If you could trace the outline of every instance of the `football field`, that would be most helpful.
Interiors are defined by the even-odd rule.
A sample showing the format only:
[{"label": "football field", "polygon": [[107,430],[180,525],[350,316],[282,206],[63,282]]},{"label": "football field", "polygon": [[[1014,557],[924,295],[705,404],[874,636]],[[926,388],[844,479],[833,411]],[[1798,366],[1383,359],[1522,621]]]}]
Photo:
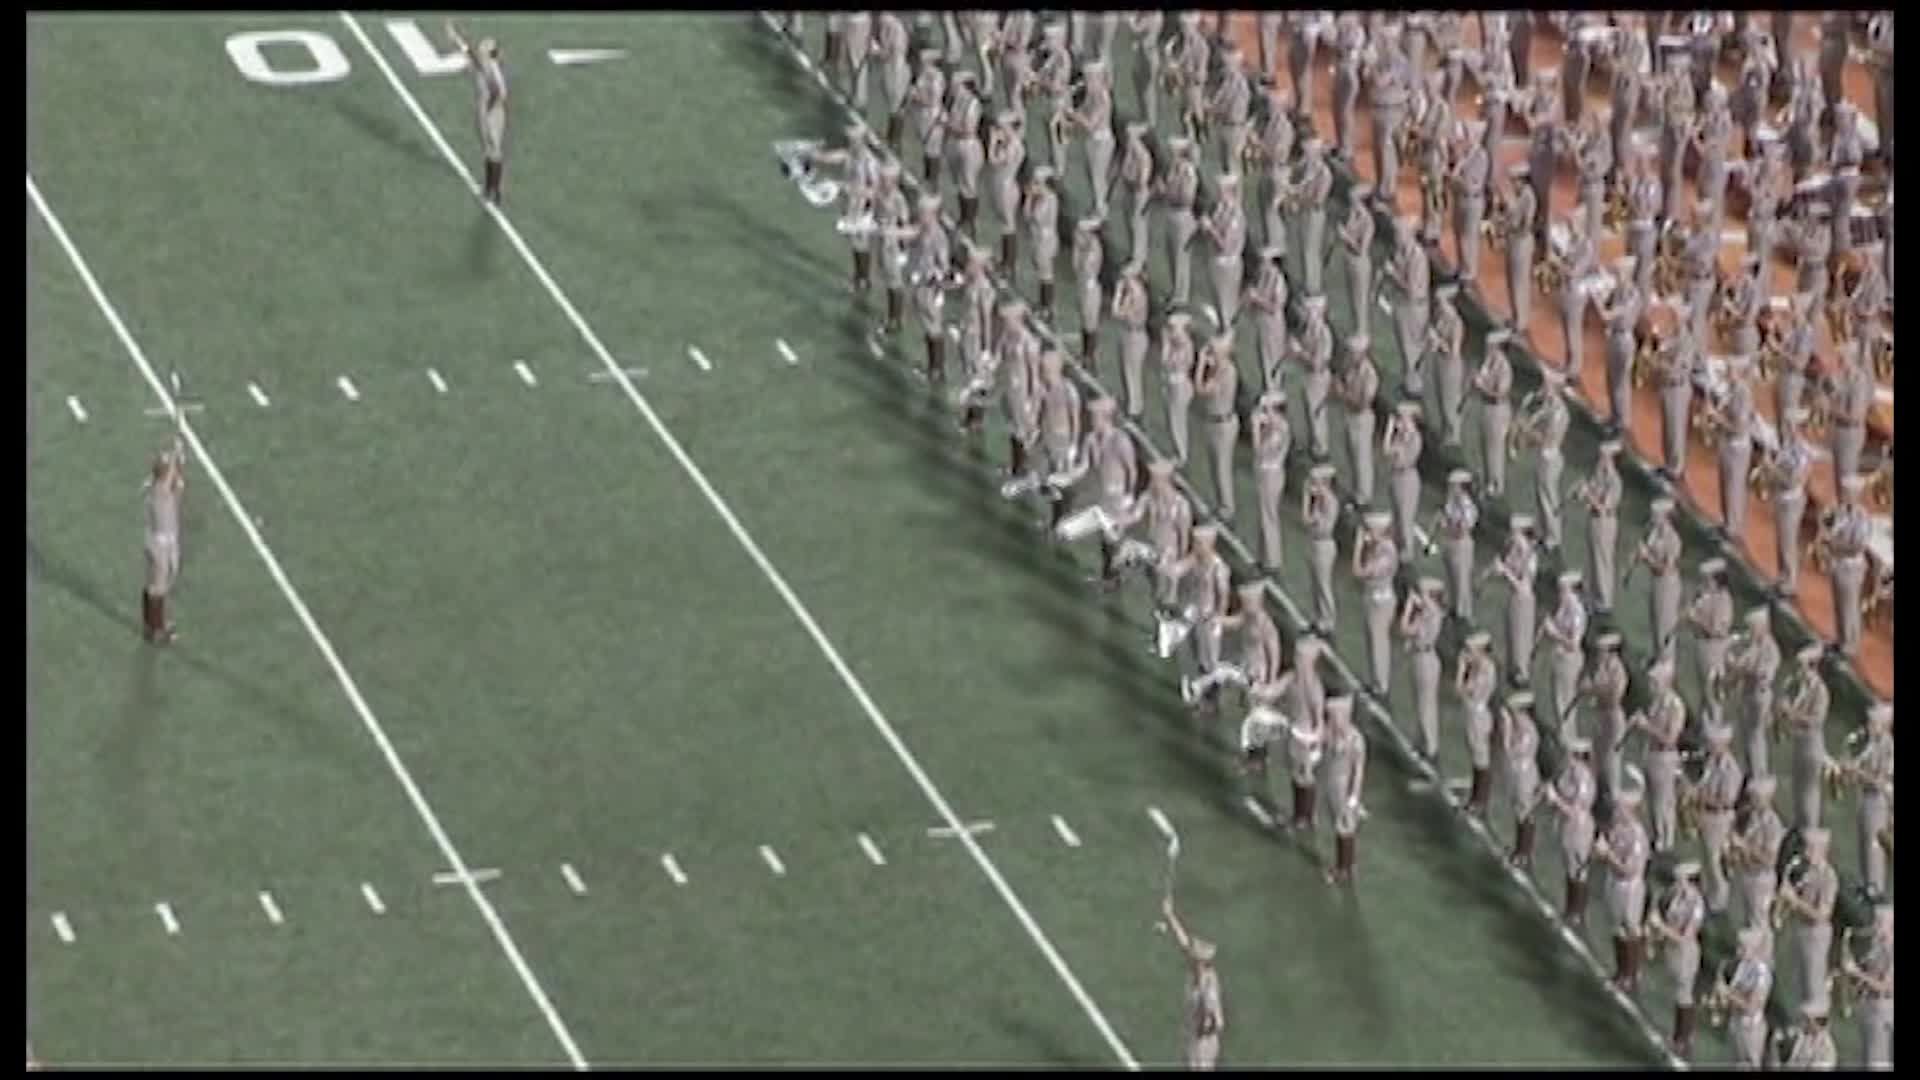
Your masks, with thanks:
[{"label": "football field", "polygon": [[[1375,732],[1357,887],[1329,888],[1318,852],[1260,821],[1232,745],[1238,711],[1203,726],[1182,706],[1171,667],[1151,655],[1148,597],[1090,588],[1091,552],[1047,545],[1034,508],[999,498],[999,429],[980,451],[953,432],[949,407],[916,379],[917,334],[883,343],[848,297],[846,241],[776,173],[771,141],[836,137],[846,114],[753,16],[477,16],[464,30],[500,39],[514,94],[504,214],[479,205],[471,79],[447,61],[440,15],[234,14],[37,16],[28,21],[28,1039],[35,1057],[62,1064],[593,1065],[696,1063],[1151,1065],[1179,1058],[1183,964],[1153,926],[1168,866],[1153,807],[1180,829],[1176,895],[1191,926],[1220,945],[1230,1063],[1646,1066],[1664,1059],[1593,974],[1604,917],[1579,949]],[[159,651],[138,637],[140,477],[174,431],[175,382],[191,462],[177,643]],[[1360,661],[1359,588],[1342,574],[1340,656]],[[1448,693],[1443,773],[1465,775],[1456,704]],[[1558,898],[1557,850],[1545,826],[1537,879]],[[556,63],[549,49],[621,49],[599,63]],[[1278,590],[1305,597],[1306,566],[1291,555]],[[1621,623],[1646,619],[1645,581],[1623,599]],[[1639,535],[1646,497],[1630,493],[1622,537]],[[1648,1016],[1667,1024],[1665,987],[1642,992]],[[1568,455],[1583,469],[1593,437],[1576,431]]]}]

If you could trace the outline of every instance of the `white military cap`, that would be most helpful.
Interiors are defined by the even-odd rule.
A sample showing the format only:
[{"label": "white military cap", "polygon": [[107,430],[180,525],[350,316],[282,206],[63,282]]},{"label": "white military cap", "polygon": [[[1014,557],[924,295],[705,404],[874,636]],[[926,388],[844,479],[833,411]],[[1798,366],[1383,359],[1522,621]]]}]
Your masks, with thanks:
[{"label": "white military cap", "polygon": [[1768,801],[1777,789],[1777,781],[1774,775],[1770,773],[1758,773],[1748,779],[1747,784],[1748,795],[1754,800],[1760,802]]},{"label": "white military cap", "polygon": [[1710,745],[1722,747],[1729,745],[1732,740],[1734,732],[1728,724],[1707,724],[1704,732],[1705,738]]},{"label": "white military cap", "polygon": [[1796,653],[1797,659],[1806,664],[1817,663],[1822,657],[1825,651],[1825,646],[1816,640],[1801,647]]},{"label": "white military cap", "polygon": [[1178,24],[1184,28],[1190,28],[1197,27],[1202,19],[1199,11],[1190,9],[1181,12],[1177,17]]},{"label": "white military cap", "polygon": [[1042,34],[1044,38],[1053,39],[1060,39],[1066,36],[1069,27],[1064,23],[1055,21],[1044,24],[1042,28]]},{"label": "white military cap", "polygon": [[1783,413],[1784,419],[1787,423],[1797,427],[1805,425],[1810,419],[1810,410],[1803,406],[1796,406]]},{"label": "white military cap", "polygon": [[1658,654],[1648,666],[1649,677],[1659,681],[1668,681],[1675,672],[1675,661],[1670,650]]},{"label": "white military cap", "polygon": [[1725,572],[1727,563],[1724,558],[1716,556],[1703,561],[1699,567],[1699,572],[1704,576],[1717,576]]},{"label": "white military cap", "polygon": [[1508,171],[1510,176],[1515,177],[1529,177],[1531,172],[1530,165],[1527,161],[1522,160],[1515,163],[1509,167]]},{"label": "white military cap", "polygon": [[1237,189],[1241,183],[1241,177],[1237,171],[1227,171],[1218,175],[1217,184],[1221,188]]},{"label": "white military cap", "polygon": [[1089,75],[1098,74],[1105,74],[1107,70],[1107,63],[1102,59],[1096,57],[1082,63],[1081,68],[1082,72]]},{"label": "white military cap", "polygon": [[1890,703],[1879,702],[1869,707],[1867,715],[1867,720],[1869,728],[1880,727],[1889,727],[1894,719],[1893,707]]},{"label": "white military cap", "polygon": [[950,80],[952,86],[973,86],[976,82],[976,76],[971,70],[962,69],[954,73]]},{"label": "white military cap", "polygon": [[1336,474],[1336,467],[1331,463],[1320,463],[1312,466],[1308,473],[1310,480],[1323,481],[1331,480]]},{"label": "white military cap", "polygon": [[1828,1012],[1826,1004],[1815,997],[1811,997],[1800,1006],[1800,1014],[1804,1019],[1817,1020],[1823,1020],[1827,1018]]},{"label": "white military cap", "polygon": [[1349,193],[1352,201],[1363,201],[1370,198],[1374,190],[1373,185],[1361,183],[1353,186]]},{"label": "white military cap", "polygon": [[1535,702],[1534,695],[1529,691],[1519,691],[1509,695],[1506,702],[1509,709],[1515,711],[1526,711],[1531,710]]},{"label": "white military cap", "polygon": [[1449,472],[1447,479],[1448,483],[1455,486],[1464,486],[1471,483],[1473,476],[1470,470],[1463,468],[1455,468]]},{"label": "white military cap", "polygon": [[1829,847],[1831,835],[1827,829],[1822,827],[1807,829],[1802,835],[1803,843],[1805,848],[1810,851],[1818,850],[1824,852]]},{"label": "white military cap", "polygon": [[1421,401],[1409,399],[1396,403],[1396,411],[1400,416],[1411,417],[1420,415],[1422,408]]},{"label": "white military cap", "polygon": [[1855,473],[1842,478],[1840,486],[1843,493],[1850,496],[1858,496],[1865,488],[1868,479],[1864,474]]},{"label": "white military cap", "polygon": [[1018,298],[1012,298],[1002,301],[997,310],[1003,318],[1016,319],[1025,314],[1028,309],[1026,303]]},{"label": "white military cap", "polygon": [[1695,879],[1701,876],[1702,868],[1702,863],[1690,860],[1674,865],[1674,872],[1676,877],[1684,879]]},{"label": "white military cap", "polygon": [[901,165],[896,161],[887,161],[880,166],[879,173],[881,177],[890,180],[896,180],[901,174]]},{"label": "white military cap", "polygon": [[1592,741],[1587,737],[1575,735],[1567,739],[1563,745],[1569,754],[1580,755],[1590,754],[1592,749]]},{"label": "white military cap", "polygon": [[1192,954],[1197,961],[1204,963],[1210,963],[1217,956],[1217,946],[1208,939],[1194,937],[1191,943]]},{"label": "white military cap", "polygon": [[1196,542],[1203,542],[1211,543],[1217,539],[1219,532],[1218,526],[1211,524],[1201,524],[1193,528],[1191,532],[1192,539]]},{"label": "white military cap", "polygon": [[1326,295],[1311,295],[1301,301],[1304,310],[1317,313],[1324,311],[1327,301]]},{"label": "white military cap", "polygon": [[1149,463],[1148,468],[1149,475],[1154,478],[1164,479],[1169,478],[1173,475],[1176,467],[1173,461],[1166,459],[1158,459]]},{"label": "white military cap", "polygon": [[932,66],[938,64],[944,56],[942,49],[932,48],[924,48],[918,51],[918,56],[923,66]]},{"label": "white military cap", "polygon": [[1533,515],[1521,513],[1512,515],[1509,520],[1510,528],[1515,531],[1530,532],[1535,526],[1535,520]]},{"label": "white military cap", "polygon": [[1485,343],[1490,346],[1499,346],[1511,339],[1513,333],[1509,330],[1503,328],[1490,331],[1485,336]]},{"label": "white military cap", "polygon": [[1763,604],[1748,609],[1745,616],[1747,623],[1757,626],[1768,624],[1771,614],[1770,609],[1767,605]]},{"label": "white military cap", "polygon": [[1738,943],[1741,949],[1746,952],[1756,952],[1763,948],[1768,940],[1768,930],[1762,926],[1748,926],[1738,931]]},{"label": "white military cap", "polygon": [[1234,66],[1238,66],[1242,59],[1242,54],[1237,46],[1232,45],[1228,45],[1226,49],[1221,53],[1221,57],[1224,62]]},{"label": "white military cap", "polygon": [[1356,334],[1346,338],[1345,347],[1352,352],[1364,352],[1369,348],[1370,340],[1366,334]]},{"label": "white military cap", "polygon": [[1618,455],[1622,449],[1622,441],[1616,438],[1610,438],[1601,442],[1598,448],[1601,455],[1610,457]]},{"label": "white military cap", "polygon": [[1566,570],[1559,575],[1557,580],[1560,587],[1564,589],[1578,588],[1584,579],[1580,570]]},{"label": "white military cap", "polygon": [[1167,325],[1175,327],[1184,328],[1190,324],[1192,319],[1191,313],[1184,311],[1177,311],[1167,316],[1166,321]]},{"label": "white military cap", "polygon": [[1033,170],[1032,177],[1033,180],[1044,183],[1050,183],[1055,175],[1055,171],[1051,165],[1041,165]]},{"label": "white military cap", "polygon": [[1191,140],[1184,136],[1175,136],[1168,141],[1167,145],[1169,150],[1176,155],[1182,155],[1191,151],[1193,145]]},{"label": "white military cap", "polygon": [[1151,132],[1152,126],[1144,121],[1135,121],[1127,123],[1125,131],[1130,137],[1143,138]]},{"label": "white military cap", "polygon": [[860,143],[864,140],[866,129],[864,124],[857,121],[846,126],[844,130],[848,142]]},{"label": "white military cap", "polygon": [[1115,400],[1109,397],[1101,396],[1093,399],[1087,406],[1089,413],[1093,415],[1104,415],[1111,416],[1115,410]]},{"label": "white military cap", "polygon": [[1651,514],[1656,517],[1665,517],[1671,514],[1675,506],[1674,500],[1669,497],[1663,496],[1652,500],[1649,507]]},{"label": "white military cap", "polygon": [[1482,650],[1490,648],[1492,640],[1491,633],[1486,631],[1477,631],[1466,636],[1463,644],[1468,648]]},{"label": "white military cap", "polygon": [[1444,594],[1446,587],[1445,583],[1440,577],[1424,576],[1419,579],[1418,584],[1420,591],[1431,594]]},{"label": "white military cap", "polygon": [[1088,216],[1079,220],[1077,224],[1079,231],[1096,233],[1104,226],[1104,219],[1096,216]]},{"label": "white military cap", "polygon": [[1736,354],[1728,358],[1728,366],[1733,374],[1745,375],[1752,367],[1752,361],[1750,357],[1744,354]]},{"label": "white military cap", "polygon": [[1621,644],[1622,638],[1620,633],[1610,631],[1599,635],[1596,639],[1596,645],[1600,648],[1609,650],[1618,648]]},{"label": "white military cap", "polygon": [[1454,283],[1445,283],[1434,288],[1433,294],[1436,298],[1450,301],[1458,294],[1459,286]]},{"label": "white military cap", "polygon": [[1013,109],[1004,109],[995,115],[995,121],[998,126],[1007,127],[1017,126],[1023,122],[1023,116]]},{"label": "white military cap", "polygon": [[1368,511],[1363,517],[1363,522],[1369,530],[1382,531],[1390,527],[1392,520],[1391,512],[1383,511]]},{"label": "white military cap", "polygon": [[940,210],[942,205],[940,197],[936,195],[925,195],[918,202],[918,209],[923,214],[937,214]]},{"label": "white military cap", "polygon": [[1633,255],[1629,254],[1615,259],[1612,264],[1613,268],[1624,278],[1630,275],[1637,261]]},{"label": "white military cap", "polygon": [[1355,700],[1352,694],[1344,693],[1330,696],[1325,700],[1324,709],[1329,718],[1347,718],[1351,716]]},{"label": "white military cap", "polygon": [[1551,389],[1558,389],[1565,381],[1565,373],[1560,368],[1551,366],[1542,366],[1540,370],[1541,380]]},{"label": "white military cap", "polygon": [[1259,582],[1247,582],[1237,587],[1235,591],[1247,606],[1258,606],[1262,601],[1265,589],[1264,583]]},{"label": "white military cap", "polygon": [[975,246],[969,246],[966,251],[966,261],[971,266],[985,266],[991,261],[991,255],[986,249]]},{"label": "white military cap", "polygon": [[1258,253],[1259,257],[1263,260],[1272,261],[1279,261],[1283,259],[1285,254],[1284,248],[1277,246],[1269,245],[1261,248]]},{"label": "white military cap", "polygon": [[1318,156],[1324,152],[1326,144],[1319,136],[1310,136],[1300,144],[1303,152],[1311,156]]},{"label": "white military cap", "polygon": [[1318,652],[1322,647],[1323,643],[1317,635],[1310,633],[1301,634],[1295,641],[1295,654],[1305,653],[1310,654]]},{"label": "white military cap", "polygon": [[1288,402],[1284,389],[1277,386],[1262,393],[1258,399],[1258,404],[1264,407],[1274,407],[1283,406]]}]

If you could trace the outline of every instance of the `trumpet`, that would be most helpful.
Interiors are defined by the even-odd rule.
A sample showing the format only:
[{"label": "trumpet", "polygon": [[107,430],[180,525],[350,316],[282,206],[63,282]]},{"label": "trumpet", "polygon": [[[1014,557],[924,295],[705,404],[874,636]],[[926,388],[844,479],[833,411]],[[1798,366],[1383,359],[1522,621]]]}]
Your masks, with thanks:
[{"label": "trumpet", "polygon": [[1726,1026],[1732,1004],[1732,990],[1723,972],[1706,996],[1703,1007],[1709,1027],[1722,1028]]},{"label": "trumpet", "polygon": [[1533,282],[1536,289],[1551,296],[1559,294],[1567,281],[1567,269],[1565,257],[1550,249],[1537,259],[1532,269]]},{"label": "trumpet", "polygon": [[1795,889],[1799,879],[1810,865],[1804,855],[1796,855],[1788,864],[1769,906],[1769,921],[1773,930],[1777,932],[1783,928],[1793,901],[1798,899]]}]

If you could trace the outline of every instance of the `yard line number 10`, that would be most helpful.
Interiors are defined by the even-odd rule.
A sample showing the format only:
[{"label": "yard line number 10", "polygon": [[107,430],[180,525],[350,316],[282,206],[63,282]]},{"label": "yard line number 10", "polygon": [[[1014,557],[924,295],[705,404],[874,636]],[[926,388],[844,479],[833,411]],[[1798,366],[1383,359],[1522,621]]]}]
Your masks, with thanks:
[{"label": "yard line number 10", "polygon": [[[335,39],[327,33],[300,28],[236,33],[225,39],[225,50],[240,74],[250,82],[271,87],[298,87],[339,81],[350,75],[351,63]],[[395,44],[422,76],[445,76],[466,70],[466,54],[456,51],[442,52],[412,19],[388,19],[384,25]]]}]

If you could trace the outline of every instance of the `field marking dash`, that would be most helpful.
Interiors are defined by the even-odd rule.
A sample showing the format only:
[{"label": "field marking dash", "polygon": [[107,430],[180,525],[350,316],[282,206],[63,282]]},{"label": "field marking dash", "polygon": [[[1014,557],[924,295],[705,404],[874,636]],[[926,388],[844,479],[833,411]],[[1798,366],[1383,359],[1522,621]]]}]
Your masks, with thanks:
[{"label": "field marking dash", "polygon": [[1253,796],[1246,796],[1242,803],[1263,826],[1270,828],[1275,827],[1275,821],[1271,814]]},{"label": "field marking dash", "polygon": [[263,890],[258,895],[258,900],[270,923],[277,926],[283,924],[284,917],[271,893]]},{"label": "field marking dash", "polygon": [[443,394],[447,393],[448,388],[446,383],[440,374],[436,369],[429,368],[427,371],[427,377],[437,393]]},{"label": "field marking dash", "polygon": [[434,873],[432,880],[435,885],[461,885],[470,883],[476,885],[501,878],[501,871],[496,868],[471,868],[471,869]]},{"label": "field marking dash", "polygon": [[688,345],[688,354],[693,363],[703,372],[712,371],[711,363],[703,352],[696,346]]},{"label": "field marking dash", "polygon": [[269,407],[271,403],[268,397],[258,384],[250,381],[247,386],[250,395],[257,405],[263,408]]},{"label": "field marking dash", "polygon": [[863,832],[858,834],[858,842],[871,863],[877,866],[885,866],[887,861],[877,845],[868,834]]},{"label": "field marking dash", "polygon": [[347,376],[343,375],[337,378],[336,383],[341,393],[350,401],[358,401],[360,396],[358,390]]},{"label": "field marking dash", "polygon": [[514,365],[515,371],[523,382],[530,387],[537,386],[537,379],[528,365],[523,361],[516,361]]},{"label": "field marking dash", "polygon": [[1080,838],[1062,817],[1056,814],[1051,819],[1054,829],[1064,843],[1070,847],[1077,848],[1081,846]]},{"label": "field marking dash", "polygon": [[363,882],[360,888],[365,901],[373,912],[378,915],[386,913],[386,907],[378,893],[370,883]]},{"label": "field marking dash", "polygon": [[51,916],[51,922],[57,935],[64,944],[72,944],[76,939],[67,915],[63,912],[54,912]]},{"label": "field marking dash", "polygon": [[761,856],[775,875],[784,876],[786,871],[784,865],[775,851],[768,845],[761,845],[758,850]]},{"label": "field marking dash", "polygon": [[776,339],[776,346],[786,363],[790,365],[798,365],[799,357],[784,339]]},{"label": "field marking dash", "polygon": [[666,872],[677,886],[683,886],[687,884],[688,878],[682,871],[674,856],[669,853],[661,856],[661,863]]},{"label": "field marking dash", "polygon": [[995,824],[991,821],[977,821],[963,824],[960,829],[950,826],[929,827],[926,834],[931,838],[952,838],[958,835],[963,830],[969,835],[980,835],[994,830]]},{"label": "field marking dash", "polygon": [[67,407],[77,422],[84,423],[88,421],[88,415],[77,396],[69,395],[66,399]]},{"label": "field marking dash", "polygon": [[154,909],[161,921],[166,933],[170,936],[177,936],[180,931],[180,926],[170,905],[165,901],[154,904]]},{"label": "field marking dash", "polygon": [[571,864],[563,862],[560,867],[561,873],[571,891],[578,895],[585,895],[588,890],[584,883]]},{"label": "field marking dash", "polygon": [[[589,372],[586,377],[591,382],[609,382],[616,383],[620,380],[615,374],[603,368]],[[647,369],[634,367],[620,369],[629,380],[642,378],[647,375]]]}]

